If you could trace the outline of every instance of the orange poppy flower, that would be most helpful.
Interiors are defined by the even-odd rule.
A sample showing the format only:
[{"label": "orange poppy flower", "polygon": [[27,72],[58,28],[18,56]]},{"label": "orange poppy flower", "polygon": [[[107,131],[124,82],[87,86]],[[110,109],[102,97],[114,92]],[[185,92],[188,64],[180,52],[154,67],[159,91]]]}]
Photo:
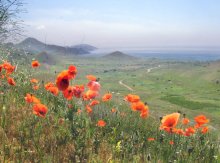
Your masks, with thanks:
[{"label": "orange poppy flower", "polygon": [[38,82],[38,80],[34,78],[29,81],[32,83],[37,84]]},{"label": "orange poppy flower", "polygon": [[69,79],[74,79],[77,73],[77,69],[74,65],[70,65],[68,69],[69,77]]},{"label": "orange poppy flower", "polygon": [[84,100],[88,100],[93,99],[99,95],[97,91],[88,90],[84,95],[83,98]]},{"label": "orange poppy flower", "polygon": [[55,87],[54,83],[50,82],[46,84],[45,85],[45,89],[47,90],[51,87]]},{"label": "orange poppy flower", "polygon": [[154,141],[156,141],[154,140],[156,139],[151,137],[147,139],[149,142]]},{"label": "orange poppy flower", "polygon": [[187,118],[183,118],[182,120],[182,124],[185,125],[186,125],[191,121]]},{"label": "orange poppy flower", "polygon": [[84,89],[84,85],[75,85],[77,86],[73,86],[73,93],[76,98],[80,98],[82,93],[83,93]]},{"label": "orange poppy flower", "polygon": [[112,108],[111,111],[113,113],[115,113],[117,110],[114,108]]},{"label": "orange poppy flower", "polygon": [[40,100],[34,96],[30,94],[26,94],[26,97],[25,98],[26,102],[31,103],[40,103]]},{"label": "orange poppy flower", "polygon": [[65,90],[63,92],[64,97],[68,100],[71,100],[74,94],[73,93],[73,88],[74,87],[70,86]]},{"label": "orange poppy flower", "polygon": [[178,129],[174,128],[173,127],[172,132],[177,134],[180,135],[184,135],[184,131],[182,129]]},{"label": "orange poppy flower", "polygon": [[146,109],[144,108],[148,106],[144,106],[146,105],[141,101],[137,102],[131,103],[131,107],[133,111],[142,111],[144,109]]},{"label": "orange poppy flower", "polygon": [[98,100],[94,100],[90,102],[89,106],[94,106],[100,103]]},{"label": "orange poppy flower", "polygon": [[141,110],[141,112],[140,117],[144,119],[145,118],[147,118],[149,114],[149,110],[147,106],[145,106],[145,108]]},{"label": "orange poppy flower", "polygon": [[204,124],[208,123],[209,121],[210,120],[205,117],[207,116],[201,115],[198,116],[194,118],[194,119],[197,124],[197,127],[199,127],[203,125]]},{"label": "orange poppy flower", "polygon": [[129,95],[125,96],[125,100],[132,103],[135,102],[139,102],[140,101],[140,97],[138,95],[128,94]]},{"label": "orange poppy flower", "polygon": [[87,75],[86,78],[91,81],[96,81],[98,79],[93,75]]},{"label": "orange poppy flower", "polygon": [[54,87],[49,87],[48,90],[49,91],[54,95],[57,96],[59,93],[59,91],[57,87],[53,86]]},{"label": "orange poppy flower", "polygon": [[169,143],[170,145],[174,145],[174,141],[171,140]]},{"label": "orange poppy flower", "polygon": [[177,125],[180,115],[180,113],[174,113],[167,115],[162,118],[161,123],[160,129],[163,129],[169,132],[171,132],[172,129]]},{"label": "orange poppy flower", "polygon": [[39,88],[38,84],[37,86],[36,84],[34,87],[33,85],[33,90],[38,90]]},{"label": "orange poppy flower", "polygon": [[100,82],[94,81],[90,81],[87,85],[89,89],[95,91],[99,91],[101,87],[102,86],[98,83]]},{"label": "orange poppy flower", "polygon": [[9,63],[8,62],[4,62],[2,65],[2,69],[3,67],[6,71],[6,74],[9,75],[15,70],[15,66],[13,66]]},{"label": "orange poppy flower", "polygon": [[89,105],[86,105],[86,110],[88,114],[92,113],[93,110],[92,109]]},{"label": "orange poppy flower", "polygon": [[35,68],[36,68],[40,66],[40,63],[36,60],[34,61],[32,61],[32,67]]},{"label": "orange poppy flower", "polygon": [[106,122],[104,120],[100,120],[97,122],[97,126],[100,127],[105,127],[106,126]]},{"label": "orange poppy flower", "polygon": [[112,97],[112,94],[108,93],[106,94],[102,97],[102,101],[105,102],[109,101]]},{"label": "orange poppy flower", "polygon": [[56,81],[57,88],[62,91],[66,90],[68,88],[69,84],[69,78],[68,71],[64,70],[66,71],[63,71],[59,74],[58,75]]},{"label": "orange poppy flower", "polygon": [[40,117],[45,117],[47,113],[48,110],[46,106],[42,104],[38,103],[39,104],[35,104],[33,107],[33,114],[34,114]]},{"label": "orange poppy flower", "polygon": [[13,78],[9,77],[8,77],[7,81],[9,85],[15,86],[16,84]]},{"label": "orange poppy flower", "polygon": [[201,131],[203,133],[201,134],[206,134],[208,132],[209,128],[206,126],[204,127],[203,127]]},{"label": "orange poppy flower", "polygon": [[82,110],[80,109],[78,109],[76,114],[78,115],[81,114]]},{"label": "orange poppy flower", "polygon": [[189,127],[185,129],[185,136],[190,136],[194,134],[195,132],[195,128],[191,127]]}]

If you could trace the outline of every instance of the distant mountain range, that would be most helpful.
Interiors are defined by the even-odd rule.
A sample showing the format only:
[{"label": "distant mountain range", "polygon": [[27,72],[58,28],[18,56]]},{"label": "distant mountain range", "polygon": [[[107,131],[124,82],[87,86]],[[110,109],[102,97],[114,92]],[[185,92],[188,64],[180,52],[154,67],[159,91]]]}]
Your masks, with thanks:
[{"label": "distant mountain range", "polygon": [[48,53],[49,54],[67,55],[79,55],[88,54],[92,51],[97,49],[96,47],[86,44],[81,44],[68,47],[56,45],[46,44],[34,38],[29,38],[31,37],[27,38],[21,42],[17,44],[13,45],[17,48],[22,49],[29,52],[34,53],[40,53],[43,51]]}]

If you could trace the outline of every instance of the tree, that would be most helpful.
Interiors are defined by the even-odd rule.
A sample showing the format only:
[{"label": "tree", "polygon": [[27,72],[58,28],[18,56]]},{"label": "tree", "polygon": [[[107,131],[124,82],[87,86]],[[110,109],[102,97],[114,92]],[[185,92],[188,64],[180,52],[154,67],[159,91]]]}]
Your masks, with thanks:
[{"label": "tree", "polygon": [[9,37],[13,36],[13,37],[21,34],[22,28],[22,21],[18,15],[24,11],[22,7],[23,7],[23,1],[21,0],[0,0],[0,42],[2,42],[9,38]]}]

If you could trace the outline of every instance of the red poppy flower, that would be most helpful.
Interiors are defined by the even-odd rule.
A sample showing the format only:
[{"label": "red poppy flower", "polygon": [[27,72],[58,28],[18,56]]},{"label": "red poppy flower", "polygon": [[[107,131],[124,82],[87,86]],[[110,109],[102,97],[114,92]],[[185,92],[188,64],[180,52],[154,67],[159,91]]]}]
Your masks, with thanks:
[{"label": "red poppy flower", "polygon": [[149,142],[152,141],[156,141],[154,140],[156,139],[151,137],[147,139]]},{"label": "red poppy flower", "polygon": [[83,93],[84,89],[84,85],[75,85],[77,86],[73,86],[73,93],[76,98],[80,98],[82,93]]},{"label": "red poppy flower", "polygon": [[87,75],[86,78],[91,81],[96,81],[98,79],[93,75]]},{"label": "red poppy flower", "polygon": [[186,125],[191,121],[187,118],[183,118],[182,120],[182,124],[185,125]]},{"label": "red poppy flower", "polygon": [[36,60],[34,61],[32,61],[32,67],[35,68],[36,68],[40,66],[40,63]]},{"label": "red poppy flower", "polygon": [[89,89],[95,91],[99,91],[101,87],[102,86],[98,83],[100,82],[94,81],[90,81],[87,85]]},{"label": "red poppy flower", "polygon": [[49,87],[48,90],[50,92],[54,95],[57,96],[59,93],[59,91],[57,87],[53,86],[54,87]]},{"label": "red poppy flower", "polygon": [[74,65],[70,65],[68,69],[69,79],[74,79],[77,73],[77,69]]},{"label": "red poppy flower", "polygon": [[6,71],[6,74],[9,75],[15,70],[15,66],[13,66],[9,63],[8,62],[4,62],[2,65],[2,69],[3,67]]},{"label": "red poppy flower", "polygon": [[177,134],[180,135],[184,135],[184,131],[182,129],[178,129],[174,128],[173,127],[172,132]]},{"label": "red poppy flower", "polygon": [[174,145],[174,141],[171,140],[169,143],[170,145]]},{"label": "red poppy flower", "polygon": [[40,100],[34,96],[30,94],[26,94],[26,97],[25,98],[26,102],[31,103],[40,103]]},{"label": "red poppy flower", "polygon": [[78,115],[81,114],[82,110],[80,109],[78,109],[76,114]]},{"label": "red poppy flower", "polygon": [[15,86],[16,84],[13,78],[9,77],[8,77],[7,81],[9,85]]},{"label": "red poppy flower", "polygon": [[117,110],[114,108],[112,108],[111,111],[113,113],[115,113]]},{"label": "red poppy flower", "polygon": [[37,86],[36,84],[34,87],[33,85],[33,90],[38,90],[39,88],[38,84]]},{"label": "red poppy flower", "polygon": [[131,107],[133,111],[141,111],[146,107],[144,103],[141,101],[137,102],[131,103]]},{"label": "red poppy flower", "polygon": [[83,98],[84,100],[88,100],[93,99],[99,95],[97,91],[88,90],[84,95]]},{"label": "red poppy flower", "polygon": [[135,102],[139,102],[140,101],[140,97],[138,95],[128,94],[125,98],[125,100],[132,103]]},{"label": "red poppy flower", "polygon": [[68,71],[64,70],[66,71],[63,71],[59,74],[58,75],[56,81],[57,88],[62,91],[66,90],[68,88],[69,84],[69,78]]},{"label": "red poppy flower", "polygon": [[45,85],[45,89],[47,90],[51,87],[55,87],[55,84],[51,82],[50,82],[46,84]]},{"label": "red poppy flower", "polygon": [[198,127],[202,126],[204,124],[208,123],[209,121],[210,120],[205,117],[207,116],[201,115],[198,116],[194,118],[194,119],[197,124]]},{"label": "red poppy flower", "polygon": [[48,110],[46,106],[42,104],[38,103],[39,104],[35,104],[33,107],[33,114],[34,114],[40,117],[45,117],[47,113]]},{"label": "red poppy flower", "polygon": [[102,101],[105,102],[109,101],[112,97],[112,94],[108,93],[106,94],[102,97]]},{"label": "red poppy flower", "polygon": [[29,81],[32,83],[37,84],[38,82],[38,80],[34,78]]},{"label": "red poppy flower", "polygon": [[74,94],[73,92],[73,88],[74,87],[70,86],[65,90],[63,92],[64,97],[68,100],[71,100]]},{"label": "red poppy flower", "polygon": [[203,127],[201,131],[203,133],[201,134],[206,134],[208,132],[209,128],[206,126],[204,127]]},{"label": "red poppy flower", "polygon": [[93,110],[92,109],[89,105],[86,105],[86,110],[88,114],[92,113]]},{"label": "red poppy flower", "polygon": [[100,103],[98,100],[94,100],[90,102],[89,106],[94,106]]},{"label": "red poppy flower", "polygon": [[160,129],[163,129],[169,132],[171,132],[172,129],[177,125],[180,115],[179,113],[174,113],[167,115],[162,118],[161,123],[162,123],[160,127]]},{"label": "red poppy flower", "polygon": [[189,127],[185,129],[185,136],[190,136],[195,133],[195,128],[193,127]]},{"label": "red poppy flower", "polygon": [[143,118],[143,119],[148,117],[149,115],[149,111],[148,106],[145,106],[145,108],[141,110],[141,112],[140,117]]},{"label": "red poppy flower", "polygon": [[104,120],[100,120],[97,122],[97,126],[100,127],[105,127],[106,126],[106,122]]}]

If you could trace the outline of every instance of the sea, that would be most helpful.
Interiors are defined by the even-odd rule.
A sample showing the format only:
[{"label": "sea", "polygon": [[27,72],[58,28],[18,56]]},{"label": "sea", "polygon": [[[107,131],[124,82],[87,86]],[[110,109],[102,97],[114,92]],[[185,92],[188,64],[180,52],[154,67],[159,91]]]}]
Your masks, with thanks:
[{"label": "sea", "polygon": [[92,52],[90,56],[103,56],[111,53],[115,51],[119,51],[125,54],[141,58],[145,58],[149,59],[153,58],[156,59],[171,60],[182,61],[199,61],[203,62],[208,61],[213,61],[220,60],[220,48],[216,47],[210,47],[208,48],[101,48]]}]

